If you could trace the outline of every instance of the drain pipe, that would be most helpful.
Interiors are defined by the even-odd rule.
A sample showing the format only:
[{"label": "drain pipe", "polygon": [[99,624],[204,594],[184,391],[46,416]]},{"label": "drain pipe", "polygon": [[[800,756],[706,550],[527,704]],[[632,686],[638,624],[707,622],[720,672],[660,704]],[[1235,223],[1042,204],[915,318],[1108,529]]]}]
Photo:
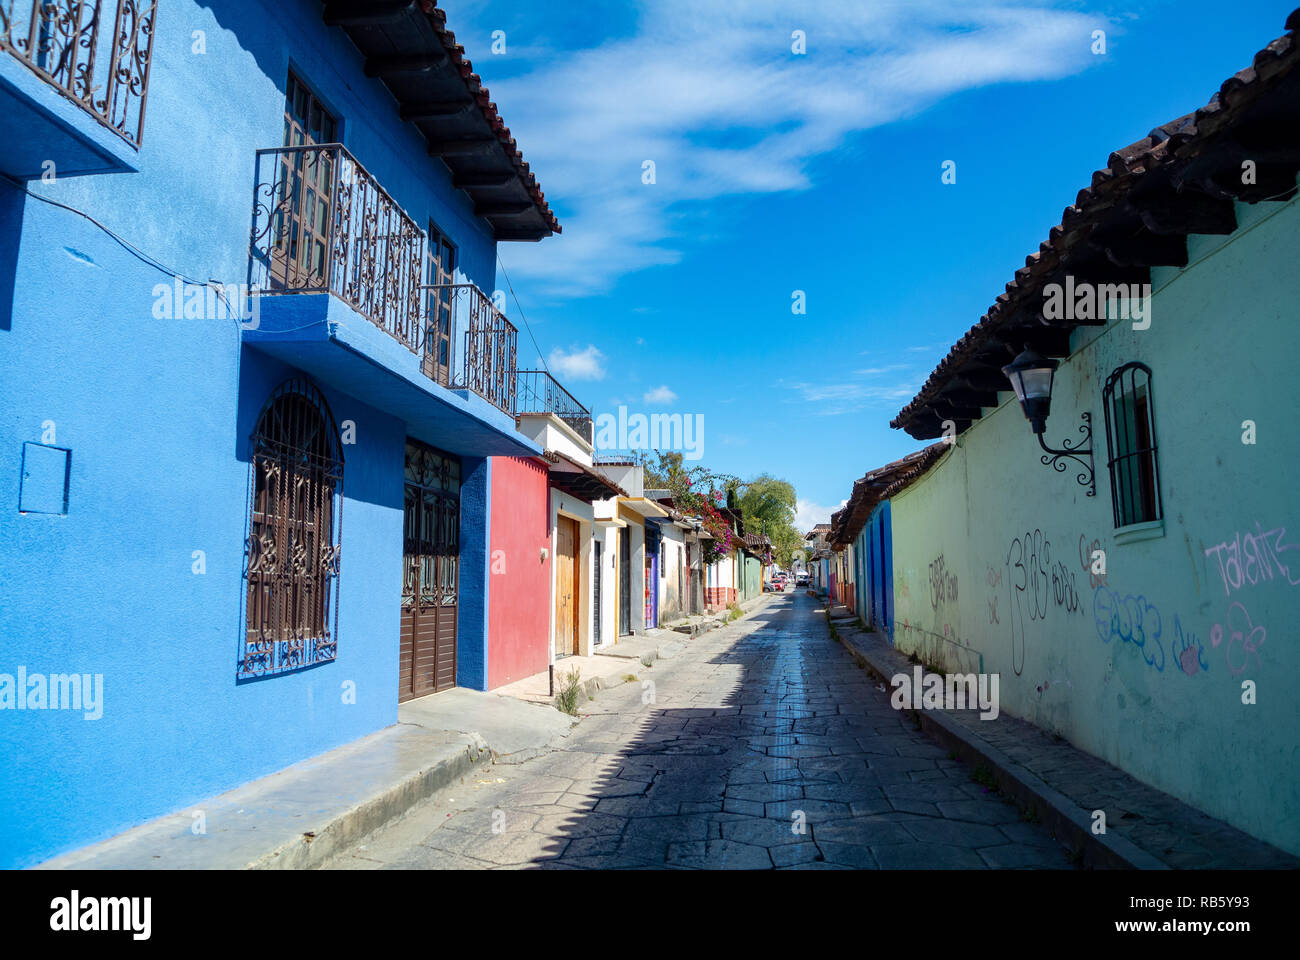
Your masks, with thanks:
[{"label": "drain pipe", "polygon": [[548,696],[555,696],[554,683],[554,663],[552,662],[548,667],[549,692]]}]

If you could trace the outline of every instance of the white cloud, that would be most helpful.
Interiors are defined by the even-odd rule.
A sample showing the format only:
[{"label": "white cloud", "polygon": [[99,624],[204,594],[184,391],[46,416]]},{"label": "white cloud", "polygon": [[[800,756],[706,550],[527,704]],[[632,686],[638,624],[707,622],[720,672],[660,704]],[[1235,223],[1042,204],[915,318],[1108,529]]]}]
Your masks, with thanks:
[{"label": "white cloud", "polygon": [[664,384],[645,393],[643,397],[643,402],[647,404],[653,404],[664,405],[672,403],[677,399],[677,394]]},{"label": "white cloud", "polygon": [[813,405],[815,414],[823,415],[835,415],[857,411],[872,403],[885,403],[894,404],[912,399],[919,386],[915,381],[909,381],[891,384],[871,384],[854,382],[826,383],[795,383],[787,385],[798,393],[796,400]]},{"label": "white cloud", "polygon": [[553,348],[548,359],[548,368],[563,380],[577,381],[584,380],[603,380],[605,376],[603,353],[593,345],[589,345],[584,349],[574,348],[567,353],[561,348]]},{"label": "white cloud", "polygon": [[[1076,11],[1052,9],[1048,0],[917,0],[907,3],[863,3],[859,0],[825,0],[798,6],[796,16],[786,0],[748,0],[743,4],[681,0],[640,0],[634,25],[626,34],[595,46],[528,61],[523,73],[490,85],[535,173],[560,212],[565,232],[538,245],[511,245],[509,268],[548,296],[572,296],[604,292],[624,273],[681,261],[683,242],[699,233],[698,212],[713,198],[737,194],[794,191],[809,188],[808,162],[840,146],[850,135],[917,114],[948,95],[986,85],[1060,78],[1097,61],[1089,54],[1090,32],[1105,21]],[[807,56],[792,55],[790,33],[796,26],[807,34]],[[656,183],[642,183],[642,163],[655,161]]]},{"label": "white cloud", "polygon": [[846,505],[847,500],[843,500],[832,506],[824,506],[805,499],[797,499],[796,506],[795,528],[803,532],[810,531],[817,523],[829,523],[831,515]]}]

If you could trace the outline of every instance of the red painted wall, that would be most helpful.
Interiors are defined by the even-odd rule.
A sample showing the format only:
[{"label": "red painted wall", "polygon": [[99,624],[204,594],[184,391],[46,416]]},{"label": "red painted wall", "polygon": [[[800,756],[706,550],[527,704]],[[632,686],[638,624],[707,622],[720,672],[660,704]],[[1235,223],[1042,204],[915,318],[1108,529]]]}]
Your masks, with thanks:
[{"label": "red painted wall", "polygon": [[[491,489],[488,635],[488,689],[494,688],[547,670],[549,659],[549,618],[551,573],[548,470],[532,458],[492,457],[491,462]],[[540,560],[540,550],[548,547],[547,560]]]}]

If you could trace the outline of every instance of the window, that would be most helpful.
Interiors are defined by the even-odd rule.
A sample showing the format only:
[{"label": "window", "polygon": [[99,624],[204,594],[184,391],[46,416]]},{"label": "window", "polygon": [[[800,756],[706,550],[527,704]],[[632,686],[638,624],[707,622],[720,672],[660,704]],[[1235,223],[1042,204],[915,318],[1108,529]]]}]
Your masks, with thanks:
[{"label": "window", "polygon": [[424,371],[427,376],[444,385],[449,385],[452,356],[452,328],[453,310],[452,306],[454,275],[456,264],[456,248],[436,226],[430,223],[429,232],[427,283],[437,288],[427,290],[427,330],[424,352]]},{"label": "window", "polygon": [[250,530],[246,545],[246,633],[238,673],[241,678],[288,671],[336,658],[337,587],[340,556],[339,530],[343,469],[339,432],[324,400],[315,387],[303,380],[290,380],[277,388],[261,411],[252,437]]},{"label": "window", "polygon": [[1103,406],[1106,418],[1109,472],[1116,529],[1160,520],[1162,516],[1159,486],[1156,434],[1154,426],[1150,369],[1142,363],[1130,362],[1116,369],[1108,378],[1103,390]]},{"label": "window", "polygon": [[[299,149],[282,151],[279,155],[283,168],[280,174],[273,232],[276,239],[274,258],[278,278],[288,286],[299,287],[324,280],[328,266],[334,183],[334,154],[326,151]],[[338,121],[320,102],[313,92],[291,72],[286,83],[283,147],[303,148],[337,142]]]}]

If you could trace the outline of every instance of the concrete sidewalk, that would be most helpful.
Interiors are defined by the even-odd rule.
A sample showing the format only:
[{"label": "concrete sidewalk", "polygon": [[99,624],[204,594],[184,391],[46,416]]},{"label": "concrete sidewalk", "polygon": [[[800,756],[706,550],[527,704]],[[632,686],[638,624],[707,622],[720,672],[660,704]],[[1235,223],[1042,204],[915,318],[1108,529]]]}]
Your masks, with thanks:
[{"label": "concrete sidewalk", "polygon": [[398,723],[364,738],[127,831],[115,837],[44,862],[39,869],[310,869],[396,818],[427,797],[470,776],[491,777],[491,762],[520,762],[553,750],[569,733],[574,720],[560,712],[506,697],[458,688],[400,705]]},{"label": "concrete sidewalk", "polygon": [[[1082,854],[1085,866],[1140,869],[1297,869],[1300,860],[1141,782],[1112,765],[1027,722],[1004,713],[992,720],[981,720],[977,710],[926,710],[914,712],[920,727],[959,758],[989,772],[999,791],[1040,819],[1057,837]],[[893,647],[884,634],[862,629],[856,616],[841,606],[829,610],[831,633],[888,688],[888,678],[900,673],[911,674],[914,664]],[[1092,833],[1093,810],[1105,811],[1107,832],[1101,835]]]}]

